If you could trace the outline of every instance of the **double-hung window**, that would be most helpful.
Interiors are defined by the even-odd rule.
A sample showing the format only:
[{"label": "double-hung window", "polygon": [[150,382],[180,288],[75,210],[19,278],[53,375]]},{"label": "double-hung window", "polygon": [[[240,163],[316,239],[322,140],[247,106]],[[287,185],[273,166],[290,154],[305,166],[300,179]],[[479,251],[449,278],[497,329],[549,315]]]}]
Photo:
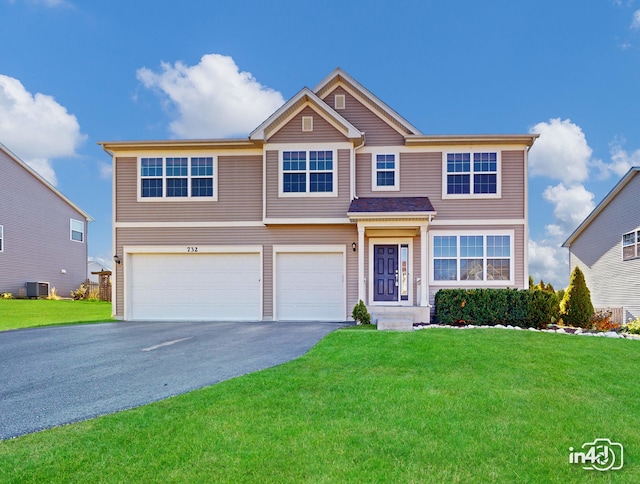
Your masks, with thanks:
[{"label": "double-hung window", "polygon": [[497,152],[461,152],[459,153],[446,153],[443,168],[444,177],[443,184],[443,198],[464,197],[500,197],[499,156]]},{"label": "double-hung window", "polygon": [[640,257],[640,230],[635,230],[637,231],[630,232],[623,235],[622,240],[622,244],[623,260],[628,260]]},{"label": "double-hung window", "polygon": [[372,188],[374,191],[399,190],[399,176],[397,154],[373,154],[372,175]]},{"label": "double-hung window", "polygon": [[70,239],[73,241],[84,242],[84,222],[79,220],[71,219],[70,222]]},{"label": "double-hung window", "polygon": [[476,282],[506,281],[512,283],[513,255],[512,242],[514,236],[505,234],[488,235],[482,234],[471,233],[467,234],[461,234],[433,235],[433,276],[432,280],[436,283],[446,281],[463,282],[461,281]]},{"label": "double-hung window", "polygon": [[140,184],[139,199],[209,199],[214,198],[214,157],[172,157],[160,158],[142,157],[140,161]]},{"label": "double-hung window", "polygon": [[281,193],[285,195],[300,195],[304,194],[331,195],[336,194],[334,150],[299,150],[297,151],[283,151],[281,157],[281,170],[282,176]]}]

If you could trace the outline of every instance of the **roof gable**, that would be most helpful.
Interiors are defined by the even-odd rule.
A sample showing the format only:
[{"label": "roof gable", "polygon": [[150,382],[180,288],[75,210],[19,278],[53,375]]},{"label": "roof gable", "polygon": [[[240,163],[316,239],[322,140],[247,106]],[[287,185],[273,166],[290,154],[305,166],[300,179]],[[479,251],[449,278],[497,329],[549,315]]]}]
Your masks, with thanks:
[{"label": "roof gable", "polygon": [[282,106],[249,135],[249,139],[253,141],[262,141],[267,142],[270,137],[306,107],[309,106],[348,139],[360,139],[364,136],[359,130],[343,117],[333,110],[313,92],[309,89],[305,87]]},{"label": "roof gable", "polygon": [[640,166],[635,166],[630,169],[605,197],[573,232],[562,245],[564,247],[570,247],[571,245],[580,235],[616,197],[640,171]]},{"label": "roof gable", "polygon": [[322,100],[339,86],[344,89],[366,106],[375,114],[391,126],[402,135],[421,135],[419,130],[348,74],[340,68],[336,68],[333,72],[317,85],[314,91]]},{"label": "roof gable", "polygon": [[86,220],[90,222],[94,220],[91,216],[81,209],[52,185],[45,179],[0,142],[0,150],[4,153],[18,165],[28,172],[46,187],[85,218]]}]

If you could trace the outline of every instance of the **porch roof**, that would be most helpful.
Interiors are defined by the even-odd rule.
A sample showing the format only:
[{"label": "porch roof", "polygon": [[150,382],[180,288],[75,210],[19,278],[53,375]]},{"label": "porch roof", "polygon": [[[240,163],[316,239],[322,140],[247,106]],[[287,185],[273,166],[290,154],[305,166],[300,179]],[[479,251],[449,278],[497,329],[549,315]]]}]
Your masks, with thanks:
[{"label": "porch roof", "polygon": [[361,197],[352,201],[348,210],[348,216],[353,219],[365,217],[399,216],[422,217],[434,216],[436,212],[431,203],[428,197]]}]

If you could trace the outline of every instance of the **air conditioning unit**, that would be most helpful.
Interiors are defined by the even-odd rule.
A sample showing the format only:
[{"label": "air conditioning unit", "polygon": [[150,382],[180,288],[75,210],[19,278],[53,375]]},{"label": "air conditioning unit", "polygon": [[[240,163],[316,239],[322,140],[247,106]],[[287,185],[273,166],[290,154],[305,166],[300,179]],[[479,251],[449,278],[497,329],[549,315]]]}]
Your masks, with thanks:
[{"label": "air conditioning unit", "polygon": [[27,282],[26,286],[27,298],[49,297],[49,282]]}]

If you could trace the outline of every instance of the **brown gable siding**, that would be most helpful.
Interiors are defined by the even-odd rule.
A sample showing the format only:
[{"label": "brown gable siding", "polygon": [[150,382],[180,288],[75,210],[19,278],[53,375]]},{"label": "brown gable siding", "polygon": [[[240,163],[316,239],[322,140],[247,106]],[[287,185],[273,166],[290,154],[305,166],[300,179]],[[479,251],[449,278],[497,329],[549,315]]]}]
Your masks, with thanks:
[{"label": "brown gable siding", "polygon": [[335,111],[346,119],[361,131],[365,132],[366,146],[383,146],[404,145],[404,136],[397,131],[375,114],[359,101],[342,88],[338,87],[323,100],[333,109],[335,109],[335,94],[344,94],[346,103],[344,110]]},{"label": "brown gable siding", "polygon": [[[24,168],[0,150],[0,223],[3,227],[3,250],[0,254],[0,292],[8,292],[18,295],[25,287],[26,282],[50,282],[50,288],[55,287],[58,295],[68,297],[87,277],[87,254],[88,224],[83,216]],[[71,218],[84,222],[85,234],[85,241],[81,243],[70,240],[70,222]]]},{"label": "brown gable siding", "polygon": [[191,200],[185,201],[137,201],[137,158],[116,158],[116,204],[117,222],[201,221],[258,221],[262,219],[262,156],[222,156],[218,157],[218,201]]},{"label": "brown gable siding", "polygon": [[[279,188],[278,168],[279,160],[279,152],[274,150],[267,151],[266,159],[267,167],[267,218],[346,218],[347,211],[350,203],[350,150],[338,150],[338,196],[318,197],[307,196],[278,198]],[[327,148],[332,147],[328,144]]]},{"label": "brown gable siding", "polygon": [[[317,142],[340,142],[347,141],[347,138],[342,134],[314,110],[307,106],[285,125],[269,138],[268,143],[294,143]],[[313,132],[302,132],[302,116],[311,116],[313,119]]]},{"label": "brown gable siding", "polygon": [[[346,245],[346,270],[347,310],[348,314],[357,302],[357,253],[351,250],[351,243],[358,240],[355,225],[328,225],[322,226],[298,225],[296,226],[251,227],[205,228],[118,228],[116,232],[116,253],[123,254],[123,246],[150,245],[150,240],[155,245],[182,245],[186,246],[225,245],[263,245],[263,313],[265,320],[273,317],[273,262],[272,257],[273,245],[299,245],[334,244]],[[115,267],[118,283],[116,287],[116,316],[124,317],[124,290],[123,277],[125,268],[123,263]]]}]

